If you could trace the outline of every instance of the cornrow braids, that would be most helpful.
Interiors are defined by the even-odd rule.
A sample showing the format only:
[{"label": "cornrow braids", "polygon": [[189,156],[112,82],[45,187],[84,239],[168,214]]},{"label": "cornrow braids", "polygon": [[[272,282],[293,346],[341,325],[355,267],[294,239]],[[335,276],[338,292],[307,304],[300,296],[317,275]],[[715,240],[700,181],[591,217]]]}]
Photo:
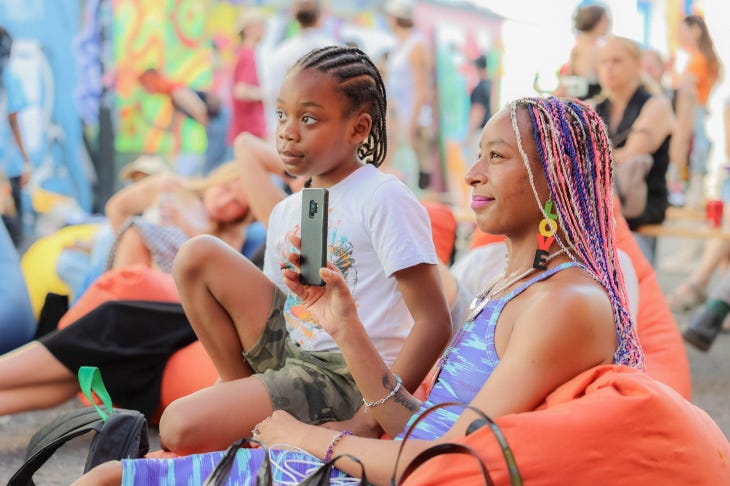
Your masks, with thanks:
[{"label": "cornrow braids", "polygon": [[623,275],[618,263],[614,232],[614,219],[612,194],[613,162],[612,152],[605,125],[599,116],[585,104],[576,100],[562,100],[551,98],[522,98],[511,103],[511,116],[519,150],[526,168],[535,198],[544,215],[544,201],[540,201],[535,184],[531,166],[523,146],[517,123],[517,108],[525,109],[529,115],[533,136],[542,168],[546,177],[551,199],[568,242],[561,241],[559,234],[555,235],[556,240],[572,260],[580,264],[606,291],[611,302],[616,322],[617,344],[614,360],[618,364],[644,369],[643,351],[640,346],[635,325],[630,315]]},{"label": "cornrow braids", "polygon": [[387,104],[385,87],[379,71],[368,56],[358,48],[342,46],[330,46],[313,50],[299,59],[292,69],[297,68],[302,70],[313,69],[333,77],[339,81],[341,90],[351,103],[349,115],[366,106],[372,120],[372,127],[367,139],[358,148],[358,156],[361,160],[379,167],[384,160],[387,149],[386,120],[386,110]]}]

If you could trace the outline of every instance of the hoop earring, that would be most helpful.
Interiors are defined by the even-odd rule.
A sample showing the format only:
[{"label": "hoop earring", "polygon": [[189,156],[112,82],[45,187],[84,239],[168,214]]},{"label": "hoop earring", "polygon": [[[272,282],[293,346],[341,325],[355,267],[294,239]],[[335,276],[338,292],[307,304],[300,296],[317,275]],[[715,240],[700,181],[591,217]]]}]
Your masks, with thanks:
[{"label": "hoop earring", "polygon": [[557,214],[552,212],[552,201],[548,199],[545,204],[543,213],[547,216],[541,220],[539,224],[537,236],[537,248],[533,262],[533,268],[540,270],[547,270],[547,259],[549,256],[549,249],[554,240],[554,236],[558,229]]}]

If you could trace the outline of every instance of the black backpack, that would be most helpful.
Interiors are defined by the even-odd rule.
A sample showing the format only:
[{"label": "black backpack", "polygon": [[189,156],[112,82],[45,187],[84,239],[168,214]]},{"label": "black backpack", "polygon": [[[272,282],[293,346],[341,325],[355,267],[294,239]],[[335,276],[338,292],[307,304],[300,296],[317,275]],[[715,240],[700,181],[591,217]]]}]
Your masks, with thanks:
[{"label": "black backpack", "polygon": [[[98,368],[92,367],[81,367],[79,371],[79,380],[84,392],[94,406],[71,411],[56,418],[37,431],[32,437],[27,448],[25,462],[8,481],[8,486],[33,486],[32,476],[61,446],[71,439],[91,431],[96,433],[90,445],[84,472],[104,462],[126,458],[138,458],[146,454],[149,449],[146,417],[139,411],[116,408],[112,409],[111,402],[101,379]],[[101,409],[91,398],[92,390],[103,400],[108,412]]]}]

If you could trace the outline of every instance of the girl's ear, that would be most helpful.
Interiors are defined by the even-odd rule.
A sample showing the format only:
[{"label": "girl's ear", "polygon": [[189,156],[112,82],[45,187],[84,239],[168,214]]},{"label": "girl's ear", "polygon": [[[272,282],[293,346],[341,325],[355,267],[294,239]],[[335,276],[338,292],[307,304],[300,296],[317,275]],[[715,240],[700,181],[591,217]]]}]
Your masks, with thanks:
[{"label": "girl's ear", "polygon": [[367,139],[370,134],[372,126],[372,119],[369,113],[362,112],[356,115],[352,123],[351,135],[350,137],[352,142],[358,145]]}]

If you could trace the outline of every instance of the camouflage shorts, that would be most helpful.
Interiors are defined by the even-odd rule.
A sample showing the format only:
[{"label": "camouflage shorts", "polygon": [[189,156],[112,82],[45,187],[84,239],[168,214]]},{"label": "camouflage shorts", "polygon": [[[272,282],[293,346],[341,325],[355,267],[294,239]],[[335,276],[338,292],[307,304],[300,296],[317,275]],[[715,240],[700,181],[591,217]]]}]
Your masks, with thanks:
[{"label": "camouflage shorts", "polygon": [[305,351],[290,339],[282,312],[286,297],[282,291],[277,288],[269,317],[262,335],[250,351],[242,354],[256,373],[255,377],[262,381],[268,390],[274,409],[284,410],[306,423],[315,424],[336,420],[343,420],[351,418],[362,403],[362,397],[340,353],[321,351]]}]

